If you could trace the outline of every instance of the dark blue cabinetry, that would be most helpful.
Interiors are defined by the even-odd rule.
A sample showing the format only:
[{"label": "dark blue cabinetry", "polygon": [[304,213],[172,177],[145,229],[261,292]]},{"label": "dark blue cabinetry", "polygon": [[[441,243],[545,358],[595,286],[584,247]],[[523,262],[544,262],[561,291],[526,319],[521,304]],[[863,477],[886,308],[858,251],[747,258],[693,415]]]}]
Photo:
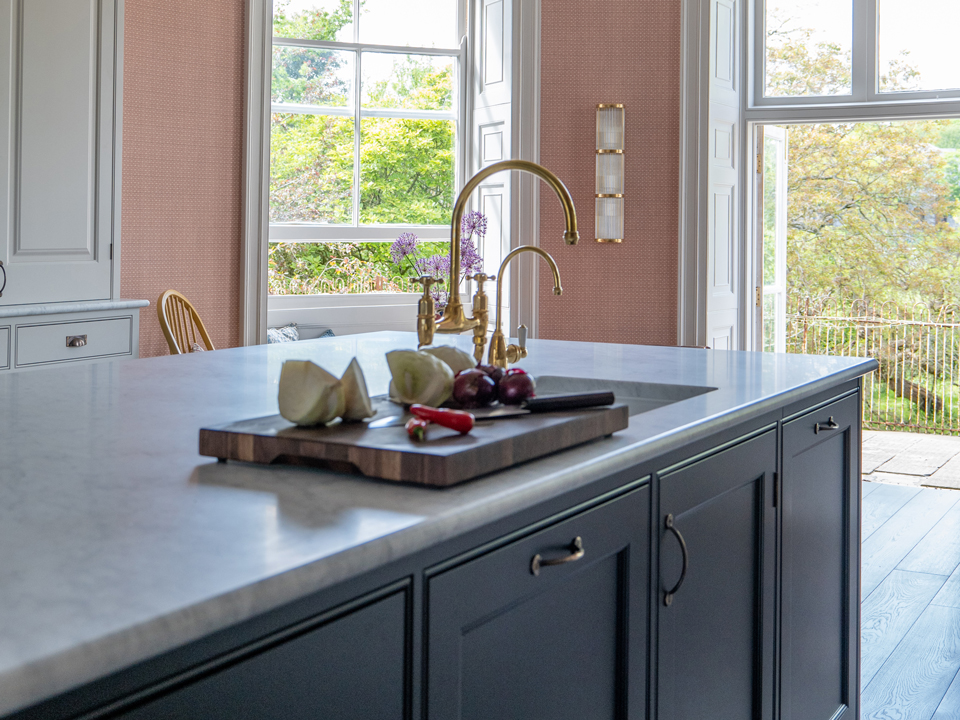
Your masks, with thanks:
[{"label": "dark blue cabinetry", "polygon": [[858,716],[859,598],[859,392],[852,382],[844,388],[751,419],[614,475],[440,543],[185,647],[6,718],[63,720],[184,718],[188,720],[346,718],[519,720],[825,720]]}]

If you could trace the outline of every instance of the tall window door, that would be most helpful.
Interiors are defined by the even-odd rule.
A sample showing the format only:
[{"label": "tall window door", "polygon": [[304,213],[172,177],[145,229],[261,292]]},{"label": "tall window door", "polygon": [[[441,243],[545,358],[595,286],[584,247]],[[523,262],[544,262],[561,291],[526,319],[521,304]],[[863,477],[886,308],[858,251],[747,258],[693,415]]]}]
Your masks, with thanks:
[{"label": "tall window door", "polygon": [[[744,244],[748,254],[743,271],[752,281],[744,294],[745,326],[753,331],[744,336],[744,348],[783,351],[786,305],[796,302],[791,260],[810,250],[806,237],[827,238],[835,242],[846,226],[870,224],[881,231],[869,234],[873,243],[881,235],[908,248],[931,235],[950,235],[952,212],[933,210],[954,199],[921,196],[918,180],[906,180],[899,205],[893,198],[886,217],[877,217],[870,208],[881,208],[886,199],[862,200],[881,186],[857,189],[857,168],[870,177],[871,162],[890,170],[916,174],[925,166],[924,187],[942,184],[934,179],[952,163],[943,135],[949,128],[908,122],[960,117],[960,80],[949,29],[960,19],[960,3],[925,0],[754,0],[751,10],[752,41],[749,48],[752,81],[741,114],[750,131],[744,166],[758,170],[757,183],[745,201],[744,215],[748,220]],[[832,261],[818,254],[819,294],[825,303],[850,301],[839,291],[849,284],[850,268],[839,265],[833,277],[822,265]],[[899,162],[898,148],[911,142],[918,142],[913,162]],[[790,179],[792,165],[818,167],[813,177]],[[796,127],[797,160],[791,160],[789,125]],[[806,213],[788,197],[788,190],[811,205]],[[850,246],[866,234],[851,231]],[[855,273],[877,265],[865,262]],[[912,219],[918,224],[914,232],[907,228]]]}]

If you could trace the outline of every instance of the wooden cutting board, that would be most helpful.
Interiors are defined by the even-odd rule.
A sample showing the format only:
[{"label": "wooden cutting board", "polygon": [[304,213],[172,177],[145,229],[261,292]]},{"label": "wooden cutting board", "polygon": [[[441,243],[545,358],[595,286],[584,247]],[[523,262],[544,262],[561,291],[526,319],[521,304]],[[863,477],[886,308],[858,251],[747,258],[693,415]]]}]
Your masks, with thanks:
[{"label": "wooden cutting board", "polygon": [[[628,426],[628,409],[625,404],[571,411],[533,414],[495,420],[479,420],[467,436],[432,424],[429,429],[426,442],[418,443],[411,440],[402,426],[368,430],[365,423],[335,423],[324,427],[300,428],[277,415],[246,420],[200,431],[200,454],[217,458],[267,464],[280,463],[315,466],[390,480],[438,486],[448,486],[609,435]],[[376,399],[377,419],[403,414],[403,408],[384,399]]]}]

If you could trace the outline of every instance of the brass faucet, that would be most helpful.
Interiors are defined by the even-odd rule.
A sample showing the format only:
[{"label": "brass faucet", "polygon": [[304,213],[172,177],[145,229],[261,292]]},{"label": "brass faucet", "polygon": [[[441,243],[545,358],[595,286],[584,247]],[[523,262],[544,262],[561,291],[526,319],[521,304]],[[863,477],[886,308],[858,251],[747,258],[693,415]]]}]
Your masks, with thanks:
[{"label": "brass faucet", "polygon": [[495,330],[491,339],[488,360],[489,364],[505,369],[509,363],[515,363],[528,355],[525,345],[526,337],[526,329],[523,325],[518,333],[519,345],[506,345],[501,323],[502,305],[502,283],[506,267],[508,263],[523,252],[533,252],[541,256],[549,264],[554,276],[554,294],[558,296],[562,294],[562,287],[558,268],[552,256],[538,247],[525,245],[516,248],[505,257],[497,274],[497,301],[495,321]]},{"label": "brass faucet", "polygon": [[[483,346],[476,342],[481,333],[485,340],[486,328],[480,324],[481,318],[475,316],[471,318],[466,317],[459,294],[461,223],[469,197],[485,178],[502,171],[516,170],[530,173],[544,180],[556,193],[563,207],[566,226],[563,238],[568,245],[576,244],[579,239],[575,207],[568,191],[556,175],[540,165],[529,161],[512,159],[496,163],[481,170],[468,181],[456,199],[453,211],[451,229],[451,251],[450,285],[447,304],[441,321],[436,324],[436,332],[457,334],[473,329],[475,333],[476,350],[482,358]],[[500,279],[498,279],[498,309],[500,304],[499,293]],[[553,259],[544,253],[554,267]],[[482,295],[482,282],[480,282],[481,290],[477,295]],[[512,252],[503,263],[513,256]],[[556,284],[559,288],[559,276]],[[502,272],[497,276],[502,279]]]},{"label": "brass faucet", "polygon": [[423,294],[418,304],[417,328],[419,343],[418,347],[428,346],[432,344],[436,325],[436,317],[435,302],[432,296],[431,288],[432,284],[442,284],[442,281],[430,276],[421,276],[414,281],[423,285]]}]

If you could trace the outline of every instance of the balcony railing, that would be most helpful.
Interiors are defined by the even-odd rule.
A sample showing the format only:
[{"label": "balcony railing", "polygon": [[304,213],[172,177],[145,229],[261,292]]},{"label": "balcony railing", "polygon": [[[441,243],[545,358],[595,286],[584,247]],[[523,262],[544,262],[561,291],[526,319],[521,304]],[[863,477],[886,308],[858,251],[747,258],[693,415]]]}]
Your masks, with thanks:
[{"label": "balcony railing", "polygon": [[864,378],[863,411],[863,426],[870,429],[894,429],[960,436],[960,307],[949,306],[936,310],[920,305],[905,307],[890,303],[875,304],[862,300],[845,301],[803,298],[790,304],[787,316],[786,351],[799,353],[872,357],[879,362],[880,370]]}]

